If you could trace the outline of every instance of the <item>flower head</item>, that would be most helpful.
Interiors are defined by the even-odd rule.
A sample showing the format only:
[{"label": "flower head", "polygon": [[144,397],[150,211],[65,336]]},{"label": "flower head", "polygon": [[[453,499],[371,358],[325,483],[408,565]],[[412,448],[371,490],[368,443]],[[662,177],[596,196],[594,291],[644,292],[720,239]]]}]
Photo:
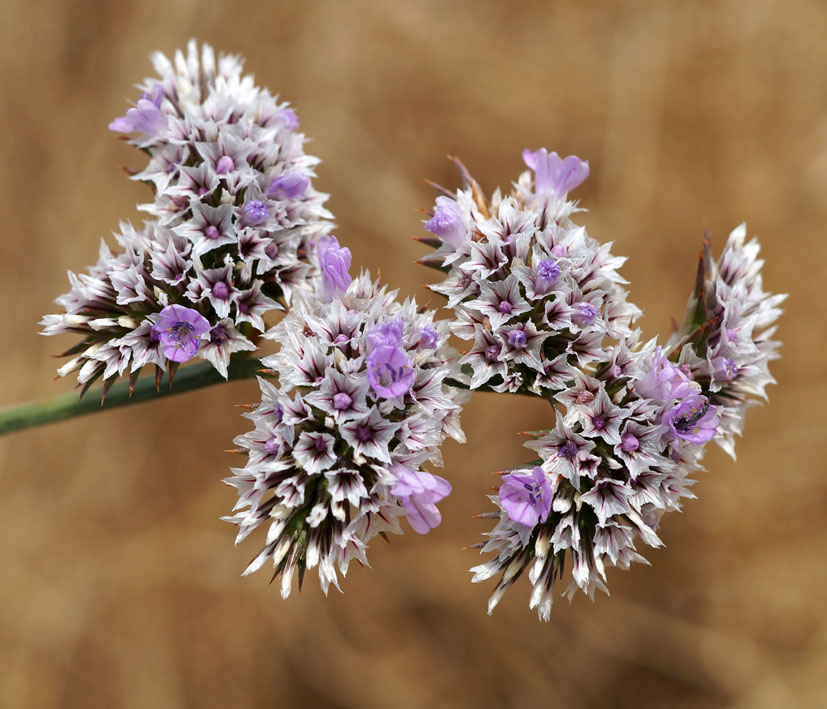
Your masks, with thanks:
[{"label": "flower head", "polygon": [[116,247],[102,246],[97,263],[85,275],[70,274],[71,291],[57,300],[65,312],[43,318],[44,334],[76,333],[84,339],[80,354],[59,373],[77,372],[79,383],[86,386],[99,376],[109,385],[114,377],[128,374],[133,381],[147,363],[163,369],[167,360],[152,328],[160,313],[171,304],[200,312],[212,328],[210,341],[193,350],[194,340],[173,349],[177,358],[206,358],[225,376],[232,353],[254,349],[253,338],[265,329],[264,316],[289,304],[294,291],[311,288],[318,271],[311,246],[331,230],[330,214],[323,206],[327,196],[316,191],[311,182],[318,159],[303,152],[304,136],[297,133],[298,120],[294,112],[242,73],[241,58],[215,54],[210,46],[192,43],[172,61],[158,52],[151,57],[158,75],[145,80],[138,103],[110,125],[111,130],[133,134],[128,141],[148,154],[148,162],[133,178],[153,186],[154,199],[140,206],[152,219],[138,229],[126,224],[115,235]]},{"label": "flower head", "polygon": [[[263,359],[263,365],[278,374],[278,386],[261,380],[262,401],[249,416],[256,428],[235,441],[248,454],[247,463],[226,481],[239,490],[236,513],[226,519],[238,525],[239,542],[261,524],[269,524],[267,542],[245,573],[249,573],[271,560],[282,579],[282,595],[289,595],[294,569],[318,567],[321,585],[326,592],[330,583],[337,584],[337,567],[344,575],[352,558],[366,564],[366,544],[377,533],[400,532],[399,519],[405,515],[414,530],[423,534],[441,522],[436,504],[450,492],[450,483],[422,469],[426,463],[441,464],[439,446],[447,435],[463,441],[457,418],[466,393],[446,384],[446,378],[463,379],[455,364],[456,355],[446,344],[447,327],[409,299],[402,303],[363,274],[326,302],[318,292],[298,295],[288,315],[266,336],[281,344],[278,354]],[[438,334],[434,348],[421,348],[422,333],[431,330]]]}]

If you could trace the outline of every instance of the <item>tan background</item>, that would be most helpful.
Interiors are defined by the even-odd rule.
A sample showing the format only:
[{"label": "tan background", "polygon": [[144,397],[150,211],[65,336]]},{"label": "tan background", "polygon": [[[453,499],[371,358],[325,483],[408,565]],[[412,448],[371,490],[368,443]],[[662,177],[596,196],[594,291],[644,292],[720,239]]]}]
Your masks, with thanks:
[{"label": "tan background", "polygon": [[249,382],[9,436],[0,441],[0,702],[1,707],[624,707],[790,707],[827,705],[825,401],[825,291],[827,267],[827,3],[816,0],[701,2],[332,2],[236,3],[3,0],[0,27],[0,216],[0,301],[6,314],[0,350],[0,405],[70,390],[69,381],[52,382],[55,353],[70,343],[38,337],[35,323],[66,288],[65,268],[81,269],[96,258],[97,243],[147,195],[117,168],[142,165],[142,157],[108,133],[105,125],[137,95],[131,86],[150,72],[147,54],[157,47],[169,53],[193,36],[246,55],[257,80],[293,102],[323,164],[318,185],[333,195],[330,204],[355,259],[412,295],[431,274],[410,263],[424,251],[407,237],[422,233],[417,211],[434,197],[422,178],[457,184],[445,154],[460,155],[488,190],[517,176],[522,148],[544,146],[590,159],[593,175],[579,191],[591,232],[631,258],[625,270],[648,333],[667,332],[670,315],[681,315],[704,227],[719,244],[744,219],[763,242],[768,288],[792,293],[780,332],[785,343],[770,406],[751,411],[736,464],[715,449],[685,513],[665,519],[666,550],[646,553],[654,566],[610,573],[612,596],[557,603],[546,626],[527,609],[528,585],[519,582],[492,618],[483,611],[493,585],[471,586],[467,570],[479,557],[459,548],[478,539],[490,470],[527,458],[514,431],[551,424],[542,404],[478,395],[466,409],[467,446],[446,445],[447,469],[457,491],[442,506],[447,521],[426,539],[409,534],[371,547],[372,570],[353,569],[344,591],[325,600],[313,581],[286,603],[264,575],[239,577],[258,541],[234,550],[232,528],[218,520],[233,504],[233,491],[221,484],[231,460],[219,451],[247,427],[231,404],[256,397]]}]

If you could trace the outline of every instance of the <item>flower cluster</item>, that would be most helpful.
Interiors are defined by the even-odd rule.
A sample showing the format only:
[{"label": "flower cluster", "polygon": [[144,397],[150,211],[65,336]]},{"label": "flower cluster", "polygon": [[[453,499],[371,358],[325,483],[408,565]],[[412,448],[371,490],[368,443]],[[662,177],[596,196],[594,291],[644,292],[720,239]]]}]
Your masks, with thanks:
[{"label": "flower cluster", "polygon": [[255,349],[254,338],[266,329],[262,315],[288,304],[294,291],[304,287],[317,270],[309,255],[315,242],[331,230],[330,213],[322,206],[327,198],[310,185],[318,159],[303,152],[304,141],[295,112],[243,75],[239,57],[215,55],[211,47],[189,43],[187,54],[177,53],[173,62],[158,52],[151,59],[160,76],[145,80],[138,103],[109,125],[112,130],[133,135],[129,141],[150,155],[148,165],[132,177],[153,187],[154,201],[139,206],[152,216],[140,230],[123,224],[114,251],[103,244],[97,264],[82,275],[69,274],[71,291],[56,300],[66,312],[43,318],[44,334],[77,333],[84,339],[66,354],[74,357],[57,371],[62,376],[78,370],[78,383],[86,387],[102,375],[106,386],[128,371],[133,381],[146,363],[164,370],[169,362],[182,362],[196,355],[210,361],[224,377],[232,352]]},{"label": "flower cluster", "polygon": [[687,321],[664,350],[653,341],[637,347],[636,334],[611,347],[601,362],[583,368],[552,398],[563,412],[554,429],[525,444],[539,453],[542,465],[534,467],[532,477],[519,468],[505,475],[498,495],[491,498],[500,510],[486,515],[498,519],[488,541],[477,545],[484,552],[495,552],[494,558],[473,569],[475,582],[502,574],[489,603],[490,613],[510,585],[526,568],[533,588],[529,605],[546,621],[550,615],[555,580],[563,577],[567,555],[571,565],[571,579],[563,594],[570,598],[579,588],[592,597],[596,589],[606,590],[606,566],[628,567],[632,561],[646,561],[635,548],[636,540],[653,547],[662,545],[656,533],[664,511],[679,509],[681,498],[690,497],[691,475],[700,469],[705,444],[713,439],[731,452],[733,434],[739,432],[744,410],[771,380],[767,370],[768,361],[775,358],[778,344],[769,339],[783,296],[771,296],[762,290],[755,241],[744,247],[744,226],[734,231],[717,266],[706,257],[706,275],[690,305]]},{"label": "flower cluster", "polygon": [[670,339],[669,346],[672,351],[679,351],[680,365],[708,391],[709,399],[716,407],[720,419],[719,436],[714,440],[734,458],[734,436],[740,435],[746,410],[757,402],[758,398],[766,400],[766,386],[775,382],[768,369],[769,362],[778,358],[779,342],[772,339],[776,329],[775,322],[782,313],[780,306],[787,296],[783,294],[772,294],[763,290],[761,271],[763,261],[758,258],[760,247],[755,237],[746,243],[746,226],[742,224],[732,232],[717,264],[711,257],[709,243],[705,244],[699,271],[702,275],[690,300],[683,325]]},{"label": "flower cluster", "polygon": [[[151,57],[158,76],[144,80],[137,103],[109,125],[149,157],[146,165],[131,176],[152,188],[153,200],[138,206],[150,216],[140,229],[122,223],[113,249],[102,243],[97,263],[84,274],[69,273],[71,290],[56,300],[64,312],[43,317],[43,333],[79,335],[58,374],[76,373],[81,395],[99,378],[104,392],[122,375],[133,385],[146,364],[155,367],[155,380],[196,356],[206,360],[226,378],[232,354],[254,351],[260,336],[278,343],[279,351],[262,359],[261,401],[247,408],[255,429],[234,439],[245,463],[224,481],[236,489],[239,499],[227,520],[238,527],[236,544],[264,525],[264,544],[243,573],[272,564],[284,598],[315,567],[325,594],[354,559],[367,566],[367,545],[376,534],[401,533],[402,517],[416,533],[425,534],[442,522],[437,504],[451,492],[451,484],[425,468],[442,465],[440,447],[446,437],[464,442],[458,414],[473,389],[538,396],[551,403],[555,421],[526,444],[539,458],[506,471],[493,501],[495,527],[477,547],[494,556],[472,570],[474,582],[500,576],[488,612],[525,570],[532,586],[530,606],[548,620],[556,581],[572,569],[564,596],[606,590],[606,568],[644,560],[637,545],[661,546],[658,532],[663,513],[681,508],[711,440],[732,454],[746,411],[773,381],[767,364],[778,356],[779,343],[772,339],[784,297],[763,291],[757,241],[746,241],[746,227],[736,228],[716,264],[706,243],[697,281],[683,324],[664,345],[642,340],[619,268],[624,262],[572,220],[579,206],[567,196],[589,176],[588,162],[541,149],[522,153],[527,168],[509,190],[488,196],[458,160],[463,186],[455,194],[443,189],[425,223],[433,253],[421,260],[445,276],[430,288],[446,298],[454,319],[435,322],[433,313],[362,275],[350,277],[351,253],[334,238],[325,196],[311,186],[318,158],[306,155],[296,113],[242,73],[242,59],[191,43],[171,61],[158,52]],[[470,344],[461,357],[447,343],[451,333]],[[289,308],[282,321],[268,331],[264,315]]]},{"label": "flower cluster", "polygon": [[543,149],[523,154],[531,170],[523,173],[508,196],[497,190],[489,201],[464,167],[458,163],[465,185],[456,195],[438,197],[431,217],[424,226],[435,237],[422,240],[437,249],[422,262],[447,273],[446,279],[430,288],[447,298],[447,307],[455,310],[454,334],[473,343],[460,362],[471,377],[471,389],[483,387],[497,391],[545,394],[561,388],[572,375],[572,366],[583,367],[602,359],[606,337],[617,341],[628,336],[640,310],[628,302],[617,270],[625,260],[612,255],[607,245],[601,245],[570,219],[577,207],[566,195],[588,176],[588,164],[571,155],[564,159]]},{"label": "flower cluster", "polygon": [[261,378],[262,399],[248,415],[256,429],[235,439],[247,461],[226,482],[239,490],[234,515],[224,518],[238,526],[237,544],[263,523],[269,523],[265,544],[244,573],[252,573],[269,560],[282,578],[282,597],[289,595],[297,568],[300,585],[305,569],[317,566],[322,588],[326,592],[331,582],[338,587],[337,568],[344,575],[353,558],[366,565],[366,544],[375,534],[401,533],[399,518],[404,515],[415,532],[426,533],[442,521],[436,504],[452,490],[449,482],[422,469],[424,463],[442,464],[439,448],[446,435],[463,442],[458,413],[469,392],[451,386],[448,377],[463,378],[453,365],[457,357],[447,344],[447,324],[434,321],[432,311],[419,310],[412,299],[399,304],[395,294],[371,281],[366,272],[352,282],[347,272],[351,254],[331,241],[318,245],[322,276],[316,293],[297,294],[288,315],[265,336],[279,342],[280,352],[261,360],[278,378],[278,386]]}]

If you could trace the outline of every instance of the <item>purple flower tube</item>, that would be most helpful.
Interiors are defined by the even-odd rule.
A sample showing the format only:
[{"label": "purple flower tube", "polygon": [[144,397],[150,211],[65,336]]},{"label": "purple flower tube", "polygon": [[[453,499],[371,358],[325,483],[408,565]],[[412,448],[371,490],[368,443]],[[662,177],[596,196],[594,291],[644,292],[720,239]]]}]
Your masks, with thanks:
[{"label": "purple flower tube", "polygon": [[331,302],[335,297],[344,293],[352,281],[352,278],[348,272],[351,264],[351,253],[347,247],[340,247],[338,240],[335,236],[324,236],[318,241],[317,252],[322,278],[322,290],[321,297],[326,302]]}]

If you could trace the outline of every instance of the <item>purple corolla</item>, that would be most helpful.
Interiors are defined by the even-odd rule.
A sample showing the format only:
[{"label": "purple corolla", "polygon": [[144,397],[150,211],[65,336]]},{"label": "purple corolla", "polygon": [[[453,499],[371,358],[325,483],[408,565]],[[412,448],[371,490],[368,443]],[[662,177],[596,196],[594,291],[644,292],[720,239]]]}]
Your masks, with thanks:
[{"label": "purple corolla", "polygon": [[411,361],[400,347],[392,345],[380,345],[372,350],[367,359],[367,378],[376,395],[383,398],[393,398],[405,394],[411,387],[415,378],[415,373]]},{"label": "purple corolla", "polygon": [[277,177],[272,180],[267,188],[266,193],[268,197],[279,199],[294,199],[303,195],[309,186],[309,179],[304,175],[299,172],[291,171]]},{"label": "purple corolla", "polygon": [[160,108],[163,92],[162,86],[158,83],[149,94],[145,93],[141,95],[135,107],[128,109],[125,115],[117,118],[108,125],[109,129],[115,132],[130,133],[142,133],[148,136],[153,136],[167,127],[167,118]]},{"label": "purple corolla", "polygon": [[449,482],[442,478],[423,471],[414,470],[398,464],[391,467],[391,472],[398,478],[389,491],[398,498],[404,507],[409,524],[417,533],[426,534],[441,523],[441,515],[435,504],[443,499],[451,492],[452,488]]},{"label": "purple corolla", "polygon": [[338,240],[335,236],[324,236],[318,241],[317,252],[322,278],[322,299],[326,302],[331,302],[335,297],[344,293],[352,281],[352,278],[348,272],[351,264],[351,253],[347,247],[340,247]]},{"label": "purple corolla", "polygon": [[367,330],[365,334],[368,352],[373,351],[376,347],[385,346],[401,347],[404,329],[401,317],[396,319],[388,323],[378,323]]},{"label": "purple corolla", "polygon": [[425,223],[425,229],[435,235],[454,248],[459,248],[466,239],[469,233],[460,208],[456,201],[448,197],[441,196],[436,198],[436,206],[433,217]]},{"label": "purple corolla", "polygon": [[544,147],[536,151],[524,150],[523,158],[527,166],[535,172],[535,190],[537,194],[552,193],[558,197],[562,197],[582,183],[589,175],[589,163],[573,155],[561,159],[556,152],[549,153]]},{"label": "purple corolla", "polygon": [[672,438],[679,438],[691,443],[698,445],[704,444],[715,436],[720,420],[715,414],[716,407],[710,404],[707,397],[697,392],[693,392],[663,414],[662,423],[669,427],[666,435]]},{"label": "purple corolla", "polygon": [[159,340],[163,354],[168,359],[175,362],[184,362],[192,358],[199,348],[201,336],[210,331],[211,327],[209,321],[195,310],[179,305],[169,305],[161,311],[155,323],[152,327],[152,331]]},{"label": "purple corolla", "polygon": [[664,401],[671,399],[681,399],[691,394],[695,391],[692,380],[683,372],[663,355],[662,348],[658,347],[655,352],[650,369],[635,385],[635,391],[641,396],[648,398]]},{"label": "purple corolla", "polygon": [[544,472],[539,466],[534,466],[531,476],[512,473],[504,476],[499,492],[500,503],[508,515],[514,521],[533,528],[538,522],[545,522],[549,514],[551,507],[552,492]]}]

